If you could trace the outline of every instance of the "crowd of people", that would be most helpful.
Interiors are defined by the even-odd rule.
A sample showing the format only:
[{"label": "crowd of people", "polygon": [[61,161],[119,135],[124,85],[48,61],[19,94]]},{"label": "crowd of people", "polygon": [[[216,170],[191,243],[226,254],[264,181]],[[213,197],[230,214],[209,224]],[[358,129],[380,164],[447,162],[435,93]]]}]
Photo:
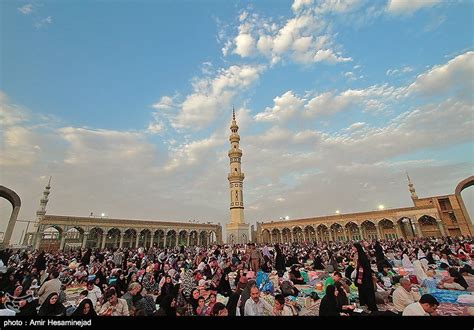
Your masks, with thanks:
[{"label": "crowd of people", "polygon": [[[64,251],[50,251],[26,249],[0,251],[0,315],[96,317],[101,316],[293,316],[302,314],[301,296],[309,300],[309,306],[319,306],[317,315],[326,316],[378,315],[388,313],[403,315],[436,315],[439,302],[428,290],[469,291],[469,285],[465,278],[473,275],[474,240],[469,237],[444,237],[351,242],[312,242],[276,244],[215,245],[208,247],[192,247],[160,248],[155,245],[150,248],[71,249]],[[392,303],[395,310],[381,312],[378,307]],[[272,282],[267,279],[271,276],[277,280]],[[308,273],[316,275],[309,279]]]}]

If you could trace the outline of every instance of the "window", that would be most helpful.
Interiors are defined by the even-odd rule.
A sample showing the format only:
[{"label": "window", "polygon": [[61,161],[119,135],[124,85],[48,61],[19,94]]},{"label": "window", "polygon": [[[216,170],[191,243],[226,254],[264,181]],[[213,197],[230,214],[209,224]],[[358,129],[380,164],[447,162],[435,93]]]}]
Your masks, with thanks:
[{"label": "window", "polygon": [[448,213],[450,218],[450,219],[453,223],[457,223],[457,220],[455,215],[454,212],[450,212]]},{"label": "window", "polygon": [[448,210],[452,210],[452,207],[448,198],[444,198],[446,199],[440,199],[438,200],[440,205],[441,210],[445,211]]}]

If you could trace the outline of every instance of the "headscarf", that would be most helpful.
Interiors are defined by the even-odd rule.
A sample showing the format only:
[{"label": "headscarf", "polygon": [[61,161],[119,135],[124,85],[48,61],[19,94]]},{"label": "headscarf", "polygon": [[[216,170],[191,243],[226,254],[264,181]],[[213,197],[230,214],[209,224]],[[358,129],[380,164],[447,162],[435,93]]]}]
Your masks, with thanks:
[{"label": "headscarf", "polygon": [[421,283],[428,277],[423,269],[421,262],[419,260],[415,260],[413,263],[414,268],[414,272],[418,280],[418,283]]},{"label": "headscarf", "polygon": [[335,291],[336,289],[334,285],[328,285],[326,289],[326,293],[321,302],[319,311],[319,315],[322,316],[337,316],[339,315],[336,297],[335,295]]},{"label": "headscarf", "polygon": [[[71,316],[86,316],[93,317],[97,316],[97,315],[91,300],[87,298],[86,298],[82,300]],[[84,307],[86,303],[88,303],[90,307],[89,314],[85,314],[83,313]]]},{"label": "headscarf", "polygon": [[[64,316],[65,314],[65,308],[59,300],[59,296],[57,292],[52,292],[47,298],[41,306],[38,313],[39,316]],[[50,304],[50,300],[54,295],[58,296],[58,299],[57,299],[55,304]]]},{"label": "headscarf", "polygon": [[413,263],[411,262],[409,256],[408,258],[408,254],[404,253],[402,259],[402,266],[405,268],[413,268]]}]

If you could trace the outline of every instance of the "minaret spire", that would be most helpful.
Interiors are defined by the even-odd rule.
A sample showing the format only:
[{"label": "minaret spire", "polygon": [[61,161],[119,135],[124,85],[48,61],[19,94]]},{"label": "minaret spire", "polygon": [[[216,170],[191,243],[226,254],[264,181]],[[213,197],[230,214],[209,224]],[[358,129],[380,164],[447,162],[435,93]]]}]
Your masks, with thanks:
[{"label": "minaret spire", "polygon": [[40,208],[37,210],[36,215],[36,220],[35,227],[41,221],[46,213],[46,207],[49,200],[49,196],[51,187],[50,185],[52,177],[50,176],[48,183],[43,192],[43,197],[40,201]]},{"label": "minaret spire", "polygon": [[411,194],[411,198],[414,199],[418,199],[418,197],[415,190],[413,183],[412,183],[410,178],[408,174],[408,172],[406,172],[407,177],[408,181],[409,190]]},{"label": "minaret spire", "polygon": [[231,244],[241,243],[247,243],[249,239],[248,231],[249,227],[244,221],[244,210],[243,187],[244,173],[242,173],[241,166],[242,151],[239,147],[240,137],[238,133],[239,128],[236,122],[235,113],[235,109],[233,106],[232,117],[232,122],[230,127],[231,133],[229,138],[230,144],[230,149],[228,153],[230,164],[230,173],[228,174],[228,178],[230,190],[230,222],[227,226],[227,242]]}]

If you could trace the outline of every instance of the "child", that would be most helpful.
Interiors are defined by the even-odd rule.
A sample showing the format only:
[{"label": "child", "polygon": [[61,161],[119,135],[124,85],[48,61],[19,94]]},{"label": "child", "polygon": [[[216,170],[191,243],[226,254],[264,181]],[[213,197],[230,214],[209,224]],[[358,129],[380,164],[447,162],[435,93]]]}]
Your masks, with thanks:
[{"label": "child", "polygon": [[200,296],[198,299],[198,306],[196,310],[197,316],[206,316],[207,311],[208,307],[205,305],[205,301],[204,297]]}]

